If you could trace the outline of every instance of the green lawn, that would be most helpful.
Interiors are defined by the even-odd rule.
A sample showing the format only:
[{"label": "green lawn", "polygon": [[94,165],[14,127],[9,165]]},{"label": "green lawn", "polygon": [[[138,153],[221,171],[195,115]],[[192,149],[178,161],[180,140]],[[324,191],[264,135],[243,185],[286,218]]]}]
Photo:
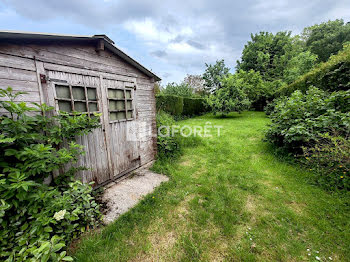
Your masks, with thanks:
[{"label": "green lawn", "polygon": [[349,196],[328,193],[317,187],[307,183],[308,171],[277,158],[262,139],[268,120],[263,113],[253,112],[246,112],[242,114],[232,114],[229,118],[219,119],[209,115],[181,121],[181,124],[204,126],[206,122],[223,126],[220,138],[215,137],[198,140],[188,139],[189,146],[184,149],[184,154],[178,160],[171,162],[157,162],[153,168],[170,176],[170,181],[157,189],[153,194],[146,197],[139,205],[119,219],[112,225],[84,237],[74,254],[77,261],[271,261],[316,261],[316,255],[323,261],[346,261],[350,261],[350,203]]}]

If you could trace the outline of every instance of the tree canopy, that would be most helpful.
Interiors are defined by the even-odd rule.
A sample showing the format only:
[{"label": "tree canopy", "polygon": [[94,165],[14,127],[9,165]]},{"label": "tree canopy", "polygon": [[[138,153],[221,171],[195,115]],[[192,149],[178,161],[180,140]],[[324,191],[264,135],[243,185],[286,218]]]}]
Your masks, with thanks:
[{"label": "tree canopy", "polygon": [[217,60],[215,64],[213,65],[209,64],[205,64],[206,68],[204,74],[203,73],[203,78],[205,82],[204,84],[208,92],[212,92],[222,87],[221,80],[223,78],[227,76],[229,72],[229,68],[225,66],[225,63],[223,59],[221,60]]},{"label": "tree canopy", "polygon": [[330,56],[338,53],[343,47],[344,43],[350,41],[350,22],[346,23],[341,19],[337,19],[337,20],[325,22],[323,23],[314,25],[310,27],[305,28],[302,34],[305,41],[306,47],[310,51],[318,56],[319,60],[323,62],[327,61]]},{"label": "tree canopy", "polygon": [[241,58],[241,61],[237,61],[237,69],[247,71],[252,70],[260,72],[264,80],[274,80],[282,77],[284,68],[292,56],[293,50],[293,39],[291,36],[291,32],[279,32],[274,35],[274,34],[267,32],[261,32],[257,34],[251,34],[251,40],[244,47]]}]

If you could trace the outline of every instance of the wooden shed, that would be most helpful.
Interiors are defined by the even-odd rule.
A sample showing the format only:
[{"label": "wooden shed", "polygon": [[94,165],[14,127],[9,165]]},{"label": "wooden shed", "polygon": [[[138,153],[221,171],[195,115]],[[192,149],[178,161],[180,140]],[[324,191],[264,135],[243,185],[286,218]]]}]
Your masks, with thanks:
[{"label": "wooden shed", "polygon": [[56,115],[59,110],[71,112],[76,111],[91,113],[98,112],[102,113],[101,126],[88,135],[77,138],[77,142],[85,146],[86,154],[79,159],[78,164],[86,166],[90,170],[80,171],[79,176],[85,182],[93,181],[100,185],[117,178],[153,160],[156,153],[156,138],[154,82],[161,79],[115,46],[113,41],[105,35],[81,36],[2,31],[0,35],[0,88],[11,86],[15,91],[24,91],[29,93],[18,97],[19,101],[44,103],[55,107]]}]

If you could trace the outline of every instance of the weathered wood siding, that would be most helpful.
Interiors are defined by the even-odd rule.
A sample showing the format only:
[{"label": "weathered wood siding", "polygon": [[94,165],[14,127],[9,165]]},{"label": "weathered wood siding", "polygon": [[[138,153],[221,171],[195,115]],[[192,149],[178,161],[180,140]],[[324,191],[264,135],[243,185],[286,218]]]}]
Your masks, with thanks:
[{"label": "weathered wood siding", "polygon": [[[107,85],[115,85],[124,82],[136,83],[136,88],[134,92],[135,120],[139,141],[132,144],[125,140],[127,130],[120,122],[107,126],[108,119],[104,116],[104,125],[87,136],[78,138],[78,142],[85,146],[87,154],[79,160],[79,164],[85,165],[96,171],[83,171],[80,175],[85,182],[94,181],[101,183],[131,168],[145,164],[154,159],[156,151],[156,141],[154,135],[156,131],[155,114],[154,80],[107,50],[95,51],[94,45],[68,43],[38,44],[18,44],[0,43],[0,88],[10,86],[17,91],[25,91],[29,94],[18,97],[18,101],[55,104],[53,97],[54,92],[52,83],[41,84],[39,74],[44,74],[50,79],[65,79],[72,83],[77,82],[97,86],[99,90],[100,103],[105,99],[102,89]],[[151,133],[142,129],[144,125],[138,124],[144,121],[153,128]],[[103,134],[105,128],[110,128],[109,133],[105,138]],[[108,157],[105,148],[110,153]],[[100,104],[101,109],[104,104]]]}]

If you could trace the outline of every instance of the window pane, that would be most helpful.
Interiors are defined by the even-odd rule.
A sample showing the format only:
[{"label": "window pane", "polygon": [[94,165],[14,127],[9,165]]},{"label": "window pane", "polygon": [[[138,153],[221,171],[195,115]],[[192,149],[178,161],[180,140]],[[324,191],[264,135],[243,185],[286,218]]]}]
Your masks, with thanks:
[{"label": "window pane", "polygon": [[85,94],[84,87],[74,87],[73,85],[72,90],[74,100],[85,100]]},{"label": "window pane", "polygon": [[123,90],[113,89],[108,89],[108,97],[110,98],[123,99],[124,97],[124,92]]},{"label": "window pane", "polygon": [[127,101],[127,109],[133,109],[132,106],[132,101]]},{"label": "window pane", "polygon": [[131,98],[131,90],[126,90],[126,98]]},{"label": "window pane", "polygon": [[116,120],[121,120],[125,119],[126,115],[125,116],[125,112],[114,112],[110,113],[110,119],[111,121]]},{"label": "window pane", "polygon": [[109,110],[113,111],[114,110],[125,110],[125,103],[126,102],[122,101],[109,100]]},{"label": "window pane", "polygon": [[98,111],[98,108],[97,103],[91,103],[90,101],[89,106],[89,110],[90,112],[94,112]]},{"label": "window pane", "polygon": [[84,102],[74,102],[74,107],[75,111],[80,112],[87,112],[86,103]]},{"label": "window pane", "polygon": [[67,86],[62,86],[56,85],[56,92],[57,98],[71,99],[70,98],[70,94],[69,87]]},{"label": "window pane", "polygon": [[88,100],[92,101],[96,101],[97,100],[96,89],[94,88],[87,88],[88,96]]},{"label": "window pane", "polygon": [[58,101],[59,110],[62,111],[68,112],[72,112],[71,102],[63,101]]},{"label": "window pane", "polygon": [[133,111],[131,110],[129,111],[127,111],[127,117],[128,119],[133,118]]}]

